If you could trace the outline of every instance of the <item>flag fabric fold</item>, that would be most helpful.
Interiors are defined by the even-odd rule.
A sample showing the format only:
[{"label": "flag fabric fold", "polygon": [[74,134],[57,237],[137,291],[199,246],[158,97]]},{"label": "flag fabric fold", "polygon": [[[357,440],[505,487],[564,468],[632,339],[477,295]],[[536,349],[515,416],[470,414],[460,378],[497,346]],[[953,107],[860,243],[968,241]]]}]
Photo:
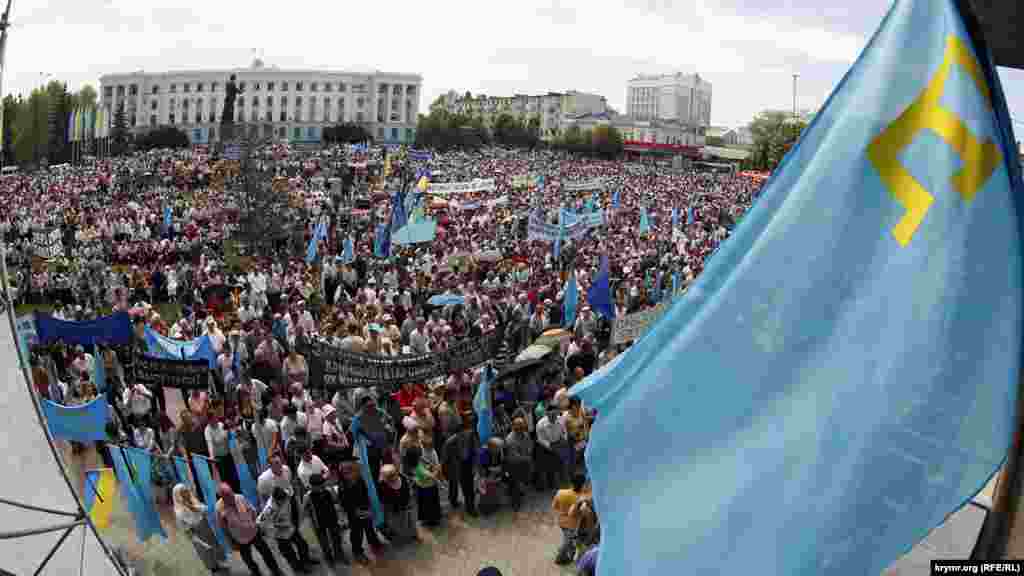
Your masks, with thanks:
[{"label": "flag fabric fold", "polygon": [[195,480],[201,488],[207,505],[207,518],[218,542],[227,555],[230,548],[226,546],[225,536],[222,529],[216,520],[217,486],[213,478],[209,460],[201,455],[192,455],[193,466],[196,476]]},{"label": "flag fabric fold", "polygon": [[135,473],[134,478],[135,487],[137,494],[138,513],[142,516],[146,531],[142,541],[148,540],[150,536],[160,536],[163,540],[168,537],[161,524],[159,513],[156,508],[153,491],[152,473],[153,469],[153,459],[150,453],[137,448],[125,448],[124,453],[128,459],[128,461]]},{"label": "flag fabric fold", "polygon": [[688,291],[629,350],[570,391],[599,412],[586,453],[601,530],[600,574],[753,573],[769,575],[878,574],[982,489],[1004,460],[1012,437],[1022,349],[1022,188],[1011,124],[999,81],[987,52],[970,38],[954,0],[896,0],[875,36],[765,186],[758,201]]},{"label": "flag fabric fold", "polygon": [[[257,484],[248,464],[241,454],[236,454],[235,459],[236,468],[243,496],[253,505],[253,507],[259,509],[260,504],[257,492]],[[238,447],[236,433],[232,431],[229,436],[229,448],[234,454]]]},{"label": "flag fabric fold", "polygon": [[383,510],[376,488],[376,483],[369,464],[368,441],[366,434],[361,432],[361,422],[358,415],[352,419],[350,426],[350,432],[355,442],[355,446],[360,464],[361,475],[367,486],[374,523],[375,526],[382,526],[385,521]]}]

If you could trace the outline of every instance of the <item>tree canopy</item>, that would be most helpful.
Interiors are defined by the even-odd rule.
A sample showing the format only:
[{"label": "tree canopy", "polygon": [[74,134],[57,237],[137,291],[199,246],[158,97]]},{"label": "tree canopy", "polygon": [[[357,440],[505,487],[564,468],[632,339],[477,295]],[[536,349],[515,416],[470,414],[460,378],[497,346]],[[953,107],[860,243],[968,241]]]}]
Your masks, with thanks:
[{"label": "tree canopy", "polygon": [[754,143],[751,159],[752,167],[762,170],[771,170],[778,164],[799,137],[806,125],[802,120],[795,119],[791,112],[776,110],[766,110],[756,115],[749,125]]}]

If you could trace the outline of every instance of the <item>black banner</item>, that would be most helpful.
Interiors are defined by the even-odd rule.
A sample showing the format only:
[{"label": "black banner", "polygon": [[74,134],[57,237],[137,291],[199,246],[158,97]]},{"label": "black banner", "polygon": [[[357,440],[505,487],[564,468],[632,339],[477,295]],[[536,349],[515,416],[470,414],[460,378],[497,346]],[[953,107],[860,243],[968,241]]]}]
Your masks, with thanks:
[{"label": "black banner", "polygon": [[500,332],[494,331],[479,338],[463,340],[445,351],[433,354],[411,356],[387,357],[345,351],[320,343],[313,344],[304,354],[308,363],[311,386],[315,388],[323,387],[329,390],[363,387],[381,387],[396,388],[406,382],[418,383],[481,365],[494,357],[500,344]]},{"label": "black banner", "polygon": [[133,367],[136,381],[148,386],[158,386],[182,389],[182,390],[203,389],[209,387],[209,365],[207,360],[175,360],[156,358],[139,354],[134,359]]}]

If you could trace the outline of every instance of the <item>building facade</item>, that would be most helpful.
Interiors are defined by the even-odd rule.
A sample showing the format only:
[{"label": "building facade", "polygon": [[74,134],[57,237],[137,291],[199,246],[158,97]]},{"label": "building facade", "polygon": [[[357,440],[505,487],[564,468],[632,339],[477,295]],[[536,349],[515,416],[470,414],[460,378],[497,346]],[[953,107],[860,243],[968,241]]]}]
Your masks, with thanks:
[{"label": "building facade", "polygon": [[319,142],[324,127],[344,122],[354,122],[365,126],[379,143],[410,143],[414,141],[422,83],[421,75],[381,72],[357,73],[344,71],[286,70],[267,66],[257,59],[249,68],[151,73],[142,72],[104,75],[100,79],[100,104],[112,117],[123,105],[130,130],[137,134],[162,126],[173,126],[187,133],[194,144],[203,144],[219,140],[226,81],[232,74],[236,75],[236,83],[242,91],[235,103],[235,134],[242,131],[256,138],[285,139],[295,142]]},{"label": "building facade", "polygon": [[449,91],[442,100],[444,109],[452,113],[460,113],[480,115],[488,126],[491,126],[496,118],[506,113],[520,119],[534,117],[539,118],[541,139],[550,140],[572,123],[574,118],[589,115],[597,115],[606,113],[608,109],[606,99],[601,95],[571,91],[563,93],[551,92],[541,95],[494,96],[459,94],[454,91]]},{"label": "building facade", "polygon": [[689,75],[678,73],[673,75],[638,76],[628,81],[626,99],[627,115],[638,121],[652,121],[673,122],[689,127],[699,133],[698,129],[710,127],[710,116],[712,96],[712,85],[697,74]]}]

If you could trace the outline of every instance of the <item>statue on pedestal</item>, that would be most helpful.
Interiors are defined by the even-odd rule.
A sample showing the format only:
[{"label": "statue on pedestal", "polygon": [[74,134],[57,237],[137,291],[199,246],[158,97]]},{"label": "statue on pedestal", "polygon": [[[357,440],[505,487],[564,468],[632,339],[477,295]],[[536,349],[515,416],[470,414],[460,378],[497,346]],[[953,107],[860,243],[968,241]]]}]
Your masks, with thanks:
[{"label": "statue on pedestal", "polygon": [[233,136],[233,132],[235,112],[235,101],[238,96],[245,92],[236,85],[236,75],[232,74],[225,85],[225,95],[221,118],[222,131],[222,140],[228,140]]}]

